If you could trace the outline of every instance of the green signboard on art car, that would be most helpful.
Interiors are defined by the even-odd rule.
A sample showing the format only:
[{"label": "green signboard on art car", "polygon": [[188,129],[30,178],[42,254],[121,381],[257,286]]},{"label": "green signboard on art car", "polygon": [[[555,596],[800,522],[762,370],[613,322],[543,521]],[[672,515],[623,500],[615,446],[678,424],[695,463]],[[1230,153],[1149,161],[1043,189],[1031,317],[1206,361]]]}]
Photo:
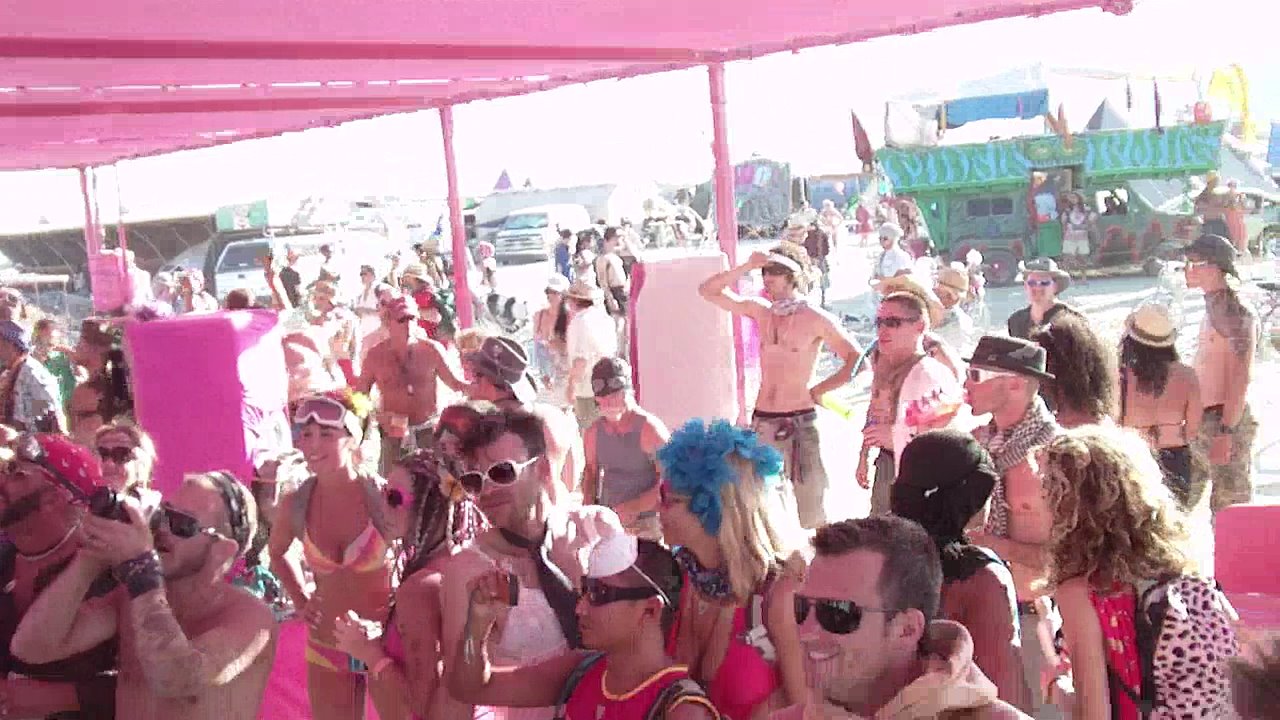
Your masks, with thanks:
[{"label": "green signboard on art car", "polygon": [[977,190],[990,191],[1028,185],[1031,171],[1059,167],[1081,167],[1086,180],[1152,178],[1202,174],[1219,166],[1224,123],[1212,123],[1205,125],[1175,126],[1159,131],[1153,129],[1105,131],[1075,135],[1069,148],[1060,136],[1047,136],[943,147],[887,148],[877,152],[877,158],[898,194],[946,190]]},{"label": "green signboard on art car", "polygon": [[215,224],[217,232],[229,232],[267,228],[269,224],[269,217],[268,204],[265,200],[253,203],[225,206],[218,209],[215,214]]}]

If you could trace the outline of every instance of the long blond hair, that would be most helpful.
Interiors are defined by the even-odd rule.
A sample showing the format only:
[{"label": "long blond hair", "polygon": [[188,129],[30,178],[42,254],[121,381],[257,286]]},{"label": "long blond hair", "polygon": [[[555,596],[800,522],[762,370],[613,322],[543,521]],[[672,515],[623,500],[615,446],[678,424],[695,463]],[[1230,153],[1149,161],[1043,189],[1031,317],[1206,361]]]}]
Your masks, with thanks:
[{"label": "long blond hair", "polygon": [[1194,572],[1194,564],[1185,550],[1189,538],[1182,514],[1163,480],[1163,474],[1147,443],[1134,431],[1090,425],[1068,431],[1047,446],[1044,452],[1045,489],[1053,520],[1049,549],[1049,584],[1054,586],[1074,577],[1085,577],[1093,587],[1108,588],[1115,583],[1134,585],[1170,574]]},{"label": "long blond hair", "polygon": [[717,538],[734,599],[740,604],[748,602],[770,575],[783,570],[792,571],[799,562],[799,522],[789,523],[789,514],[782,511],[776,492],[767,486],[750,461],[732,454],[727,461],[739,480],[723,484],[720,490],[722,510],[720,527]]},{"label": "long blond hair", "polygon": [[135,457],[141,471],[141,479],[138,484],[144,489],[150,487],[155,464],[157,460],[157,451],[153,440],[147,432],[135,424],[125,421],[118,421],[99,427],[94,436],[95,447],[106,435],[119,434],[128,437],[135,447]]}]

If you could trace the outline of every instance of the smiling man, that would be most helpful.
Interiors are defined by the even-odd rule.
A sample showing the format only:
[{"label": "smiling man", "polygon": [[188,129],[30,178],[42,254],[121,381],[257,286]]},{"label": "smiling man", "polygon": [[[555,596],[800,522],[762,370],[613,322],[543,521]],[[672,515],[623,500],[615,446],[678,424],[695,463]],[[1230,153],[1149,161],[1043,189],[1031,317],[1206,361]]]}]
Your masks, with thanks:
[{"label": "smiling man", "polygon": [[839,522],[819,529],[812,542],[816,553],[795,603],[795,613],[805,654],[809,681],[818,693],[807,705],[792,706],[773,715],[774,720],[800,720],[804,718],[935,718],[941,720],[1026,718],[1017,709],[997,699],[997,689],[973,661],[973,641],[962,625],[937,619],[940,604],[942,573],[937,548],[920,525],[891,515]]},{"label": "smiling man", "polygon": [[[69,567],[34,604],[15,633],[11,650],[26,662],[50,662],[94,646],[120,632],[120,667],[116,698],[117,716],[134,720],[255,720],[274,658],[276,624],[269,608],[259,599],[224,580],[233,563],[245,552],[256,529],[256,508],[249,492],[228,473],[219,472],[190,476],[153,519],[157,528],[154,535],[140,509],[126,500],[127,523],[88,515],[83,522],[83,546]],[[85,599],[93,580],[109,567],[123,587],[106,598]]]},{"label": "smiling man", "polygon": [[1024,284],[1029,305],[1010,315],[1007,321],[1007,329],[1010,336],[1017,338],[1029,339],[1039,329],[1049,324],[1055,316],[1062,312],[1077,312],[1068,305],[1059,301],[1058,296],[1071,286],[1071,275],[1060,269],[1054,260],[1048,258],[1040,258],[1023,264]]},{"label": "smiling man", "polygon": [[[810,530],[825,523],[824,503],[828,480],[821,453],[816,408],[823,396],[847,383],[862,352],[831,314],[809,305],[806,299],[810,274],[810,262],[804,247],[785,241],[767,253],[754,252],[745,263],[707,278],[698,289],[703,298],[732,314],[748,317],[759,323],[761,377],[759,391],[754,403],[753,428],[782,453],[786,463],[784,473],[792,487],[801,524]],[[840,359],[841,366],[835,373],[819,382],[812,382],[823,344]],[[734,288],[752,270],[761,270],[766,298],[741,296]]]}]

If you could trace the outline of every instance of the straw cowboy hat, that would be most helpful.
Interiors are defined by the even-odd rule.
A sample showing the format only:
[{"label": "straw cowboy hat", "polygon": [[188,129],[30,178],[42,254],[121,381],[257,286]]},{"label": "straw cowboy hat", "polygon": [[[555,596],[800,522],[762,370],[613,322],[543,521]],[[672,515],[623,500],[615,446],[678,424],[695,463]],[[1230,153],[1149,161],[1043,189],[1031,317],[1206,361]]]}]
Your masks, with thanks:
[{"label": "straw cowboy hat", "polygon": [[407,277],[411,277],[426,281],[430,280],[429,272],[425,264],[418,262],[408,264],[401,274],[402,278]]},{"label": "straw cowboy hat", "polygon": [[884,297],[897,293],[910,294],[920,299],[925,304],[929,311],[931,326],[939,326],[945,317],[945,309],[937,295],[932,289],[927,287],[911,274],[880,279],[874,283],[874,289]]},{"label": "straw cowboy hat", "polygon": [[963,297],[967,295],[969,291],[970,279],[966,271],[951,266],[947,266],[940,269],[937,274],[936,285],[955,292],[958,296]]},{"label": "straw cowboy hat", "polygon": [[1177,330],[1166,308],[1156,304],[1146,304],[1129,314],[1125,321],[1125,331],[1127,336],[1140,344],[1155,348],[1168,348],[1173,346],[1176,340]]},{"label": "straw cowboy hat", "polygon": [[1038,258],[1027,262],[1020,263],[1019,268],[1024,278],[1031,273],[1043,273],[1051,275],[1055,283],[1056,289],[1059,294],[1067,290],[1071,285],[1071,277],[1069,273],[1060,269],[1055,261],[1050,258]]},{"label": "straw cowboy hat", "polygon": [[603,290],[597,285],[581,280],[577,280],[571,284],[565,294],[567,297],[582,300],[593,302],[598,302],[604,299]]}]

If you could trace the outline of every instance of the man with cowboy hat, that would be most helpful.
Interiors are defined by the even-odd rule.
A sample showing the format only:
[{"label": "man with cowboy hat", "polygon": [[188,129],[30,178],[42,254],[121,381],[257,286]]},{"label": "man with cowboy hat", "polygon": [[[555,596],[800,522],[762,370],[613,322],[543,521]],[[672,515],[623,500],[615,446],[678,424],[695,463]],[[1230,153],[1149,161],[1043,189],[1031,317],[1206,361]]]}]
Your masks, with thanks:
[{"label": "man with cowboy hat", "polygon": [[[816,408],[825,394],[848,383],[861,352],[836,319],[819,308],[811,307],[805,299],[809,277],[809,259],[803,247],[784,241],[767,253],[755,251],[744,264],[711,276],[698,287],[701,297],[732,314],[753,318],[759,325],[761,376],[752,422],[756,431],[782,453],[786,464],[784,473],[793,487],[801,524],[810,529],[825,524],[824,497],[828,482],[820,448]],[[838,371],[818,383],[810,385],[823,344],[841,359],[842,365]],[[758,268],[762,272],[765,297],[743,297],[732,289],[745,275]]]},{"label": "man with cowboy hat", "polygon": [[591,384],[591,370],[600,359],[617,356],[619,351],[617,326],[603,306],[604,292],[599,286],[584,279],[574,281],[565,294],[571,314],[566,334],[566,354],[569,365],[569,379],[565,397],[572,407],[582,430],[591,425],[599,415]]},{"label": "man with cowboy hat", "polygon": [[969,295],[970,279],[968,272],[957,263],[942,267],[937,274],[934,287],[934,291],[945,312],[940,322],[934,326],[934,333],[960,353],[966,353],[970,350],[974,333],[974,322],[961,306],[961,301]]},{"label": "man with cowboy hat", "polygon": [[1050,258],[1039,258],[1022,264],[1021,269],[1029,305],[1011,314],[1007,320],[1008,333],[1011,337],[1028,339],[1040,328],[1049,324],[1059,312],[1077,313],[1074,309],[1058,300],[1058,296],[1071,286],[1071,275],[1060,269],[1055,261]]},{"label": "man with cowboy hat", "polygon": [[1204,291],[1206,309],[1200,330],[1197,352],[1192,364],[1197,374],[1204,413],[1199,435],[1192,446],[1196,461],[1189,504],[1193,508],[1207,485],[1211,485],[1211,508],[1214,512],[1230,504],[1249,502],[1252,496],[1251,469],[1251,450],[1257,426],[1246,400],[1253,363],[1258,323],[1257,313],[1237,292],[1239,278],[1235,263],[1237,252],[1231,242],[1222,236],[1206,234],[1201,236],[1186,248],[1185,272],[1188,288]]},{"label": "man with cowboy hat", "polygon": [[973,433],[991,455],[998,476],[992,494],[984,529],[969,536],[974,544],[991,549],[1008,562],[1013,575],[1024,644],[1023,661],[1028,684],[1032,689],[1032,707],[1026,709],[1037,718],[1044,700],[1039,670],[1055,661],[1052,648],[1043,647],[1035,630],[1042,621],[1053,622],[1043,586],[1046,570],[1044,548],[1049,539],[1053,515],[1045,500],[1035,452],[1063,432],[1039,394],[1040,381],[1054,379],[1046,370],[1047,354],[1043,347],[1022,338],[987,335],[980,339],[970,360],[964,389],[974,415],[991,414],[991,423]]}]

